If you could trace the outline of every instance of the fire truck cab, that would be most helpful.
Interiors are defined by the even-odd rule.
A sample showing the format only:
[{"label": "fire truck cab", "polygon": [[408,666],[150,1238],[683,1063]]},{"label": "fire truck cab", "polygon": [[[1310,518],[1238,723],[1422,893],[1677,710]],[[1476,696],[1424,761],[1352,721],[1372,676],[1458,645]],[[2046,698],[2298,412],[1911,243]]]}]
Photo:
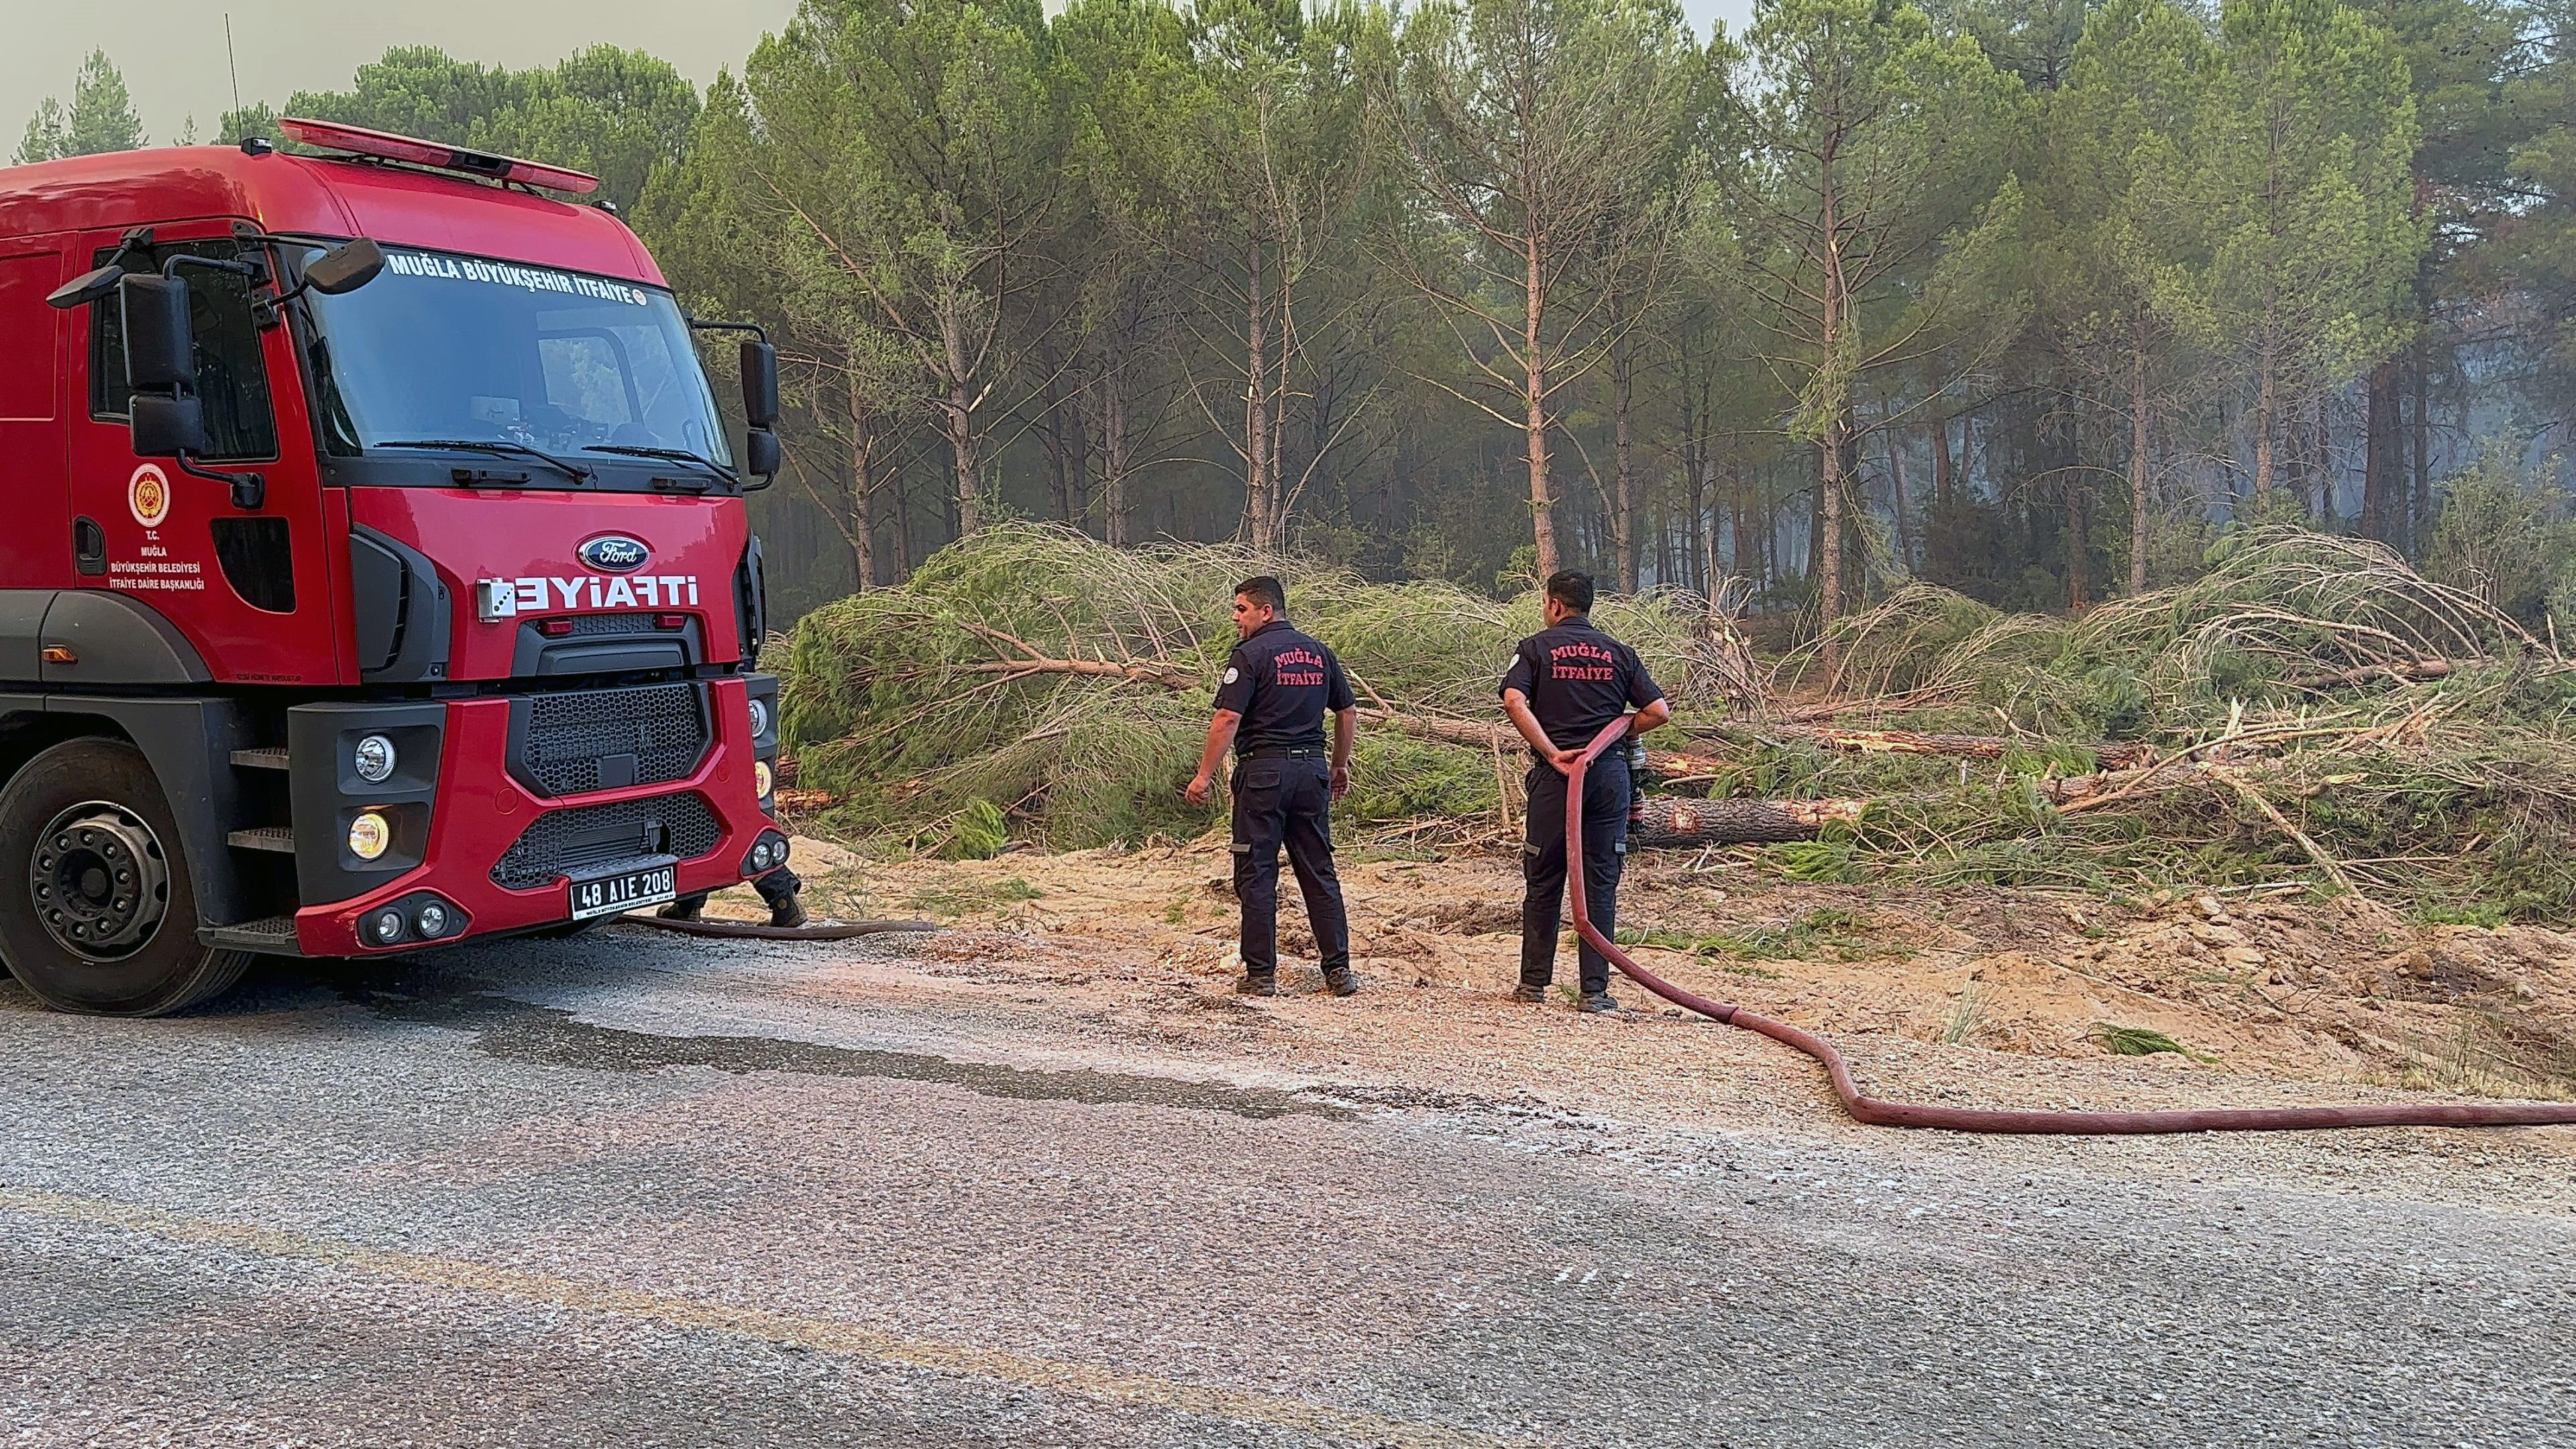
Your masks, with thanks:
[{"label": "fire truck cab", "polygon": [[701,368],[696,322],[614,211],[545,194],[593,189],[578,173],[345,127],[289,120],[280,130],[317,151],[290,155],[263,142],[121,153],[0,170],[0,636],[0,960],[36,998],[58,1009],[125,1016],[175,1012],[227,988],[257,953],[355,957],[588,922],[778,871],[788,850],[771,812],[776,680],[754,669],[764,625],[761,562],[743,496],[778,470],[776,360],[763,339],[741,342],[746,425],[736,441]]}]

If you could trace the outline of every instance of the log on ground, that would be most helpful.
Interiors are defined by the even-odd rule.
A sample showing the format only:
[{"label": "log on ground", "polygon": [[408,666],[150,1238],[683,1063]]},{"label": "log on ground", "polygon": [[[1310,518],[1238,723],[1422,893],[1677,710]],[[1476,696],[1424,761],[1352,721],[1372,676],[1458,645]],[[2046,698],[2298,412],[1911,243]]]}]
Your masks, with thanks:
[{"label": "log on ground", "polygon": [[1632,822],[1631,843],[1646,848],[1779,843],[1814,839],[1827,824],[1858,822],[1867,802],[1854,799],[1786,800],[1648,798],[1643,801],[1640,816]]}]

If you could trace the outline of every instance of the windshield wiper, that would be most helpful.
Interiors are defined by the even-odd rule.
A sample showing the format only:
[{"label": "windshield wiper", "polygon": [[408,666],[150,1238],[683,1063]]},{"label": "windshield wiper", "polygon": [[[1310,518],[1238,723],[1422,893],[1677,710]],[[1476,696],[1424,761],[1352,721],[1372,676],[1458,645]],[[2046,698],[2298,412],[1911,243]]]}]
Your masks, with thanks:
[{"label": "windshield wiper", "polygon": [[389,448],[461,450],[531,458],[551,466],[580,483],[587,483],[595,476],[593,470],[527,445],[503,441],[451,439],[384,441],[372,446]]},{"label": "windshield wiper", "polygon": [[583,451],[683,462],[697,465],[728,484],[737,484],[739,480],[733,472],[722,465],[700,454],[685,449],[623,445],[586,445]]}]

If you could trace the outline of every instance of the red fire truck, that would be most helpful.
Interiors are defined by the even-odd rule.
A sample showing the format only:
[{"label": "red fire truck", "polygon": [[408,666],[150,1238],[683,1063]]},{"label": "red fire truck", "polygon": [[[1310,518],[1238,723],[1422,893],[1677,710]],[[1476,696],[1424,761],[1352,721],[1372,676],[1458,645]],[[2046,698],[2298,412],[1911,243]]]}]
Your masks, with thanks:
[{"label": "red fire truck", "polygon": [[740,343],[746,423],[738,449],[699,363],[698,331],[757,329],[691,319],[613,210],[561,199],[597,186],[580,173],[347,127],[286,120],[279,129],[315,153],[290,155],[263,142],[113,154],[0,170],[0,491],[13,522],[0,532],[0,960],[36,998],[59,1009],[134,1016],[176,1011],[226,989],[257,953],[350,957],[585,923],[758,877],[783,880],[788,841],[770,816],[776,679],[753,669],[764,623],[761,560],[742,496],[778,470],[776,354],[756,335]]}]

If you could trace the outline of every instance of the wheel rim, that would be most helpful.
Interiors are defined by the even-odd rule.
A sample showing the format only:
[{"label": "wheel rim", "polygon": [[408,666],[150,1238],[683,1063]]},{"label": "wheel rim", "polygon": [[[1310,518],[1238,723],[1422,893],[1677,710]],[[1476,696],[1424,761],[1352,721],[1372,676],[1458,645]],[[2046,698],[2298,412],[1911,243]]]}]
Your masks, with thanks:
[{"label": "wheel rim", "polygon": [[133,812],[111,802],[93,801],[72,806],[59,814],[38,839],[28,867],[28,884],[39,921],[58,943],[75,954],[96,961],[122,960],[150,943],[166,915],[168,900],[167,856],[150,825]]}]

